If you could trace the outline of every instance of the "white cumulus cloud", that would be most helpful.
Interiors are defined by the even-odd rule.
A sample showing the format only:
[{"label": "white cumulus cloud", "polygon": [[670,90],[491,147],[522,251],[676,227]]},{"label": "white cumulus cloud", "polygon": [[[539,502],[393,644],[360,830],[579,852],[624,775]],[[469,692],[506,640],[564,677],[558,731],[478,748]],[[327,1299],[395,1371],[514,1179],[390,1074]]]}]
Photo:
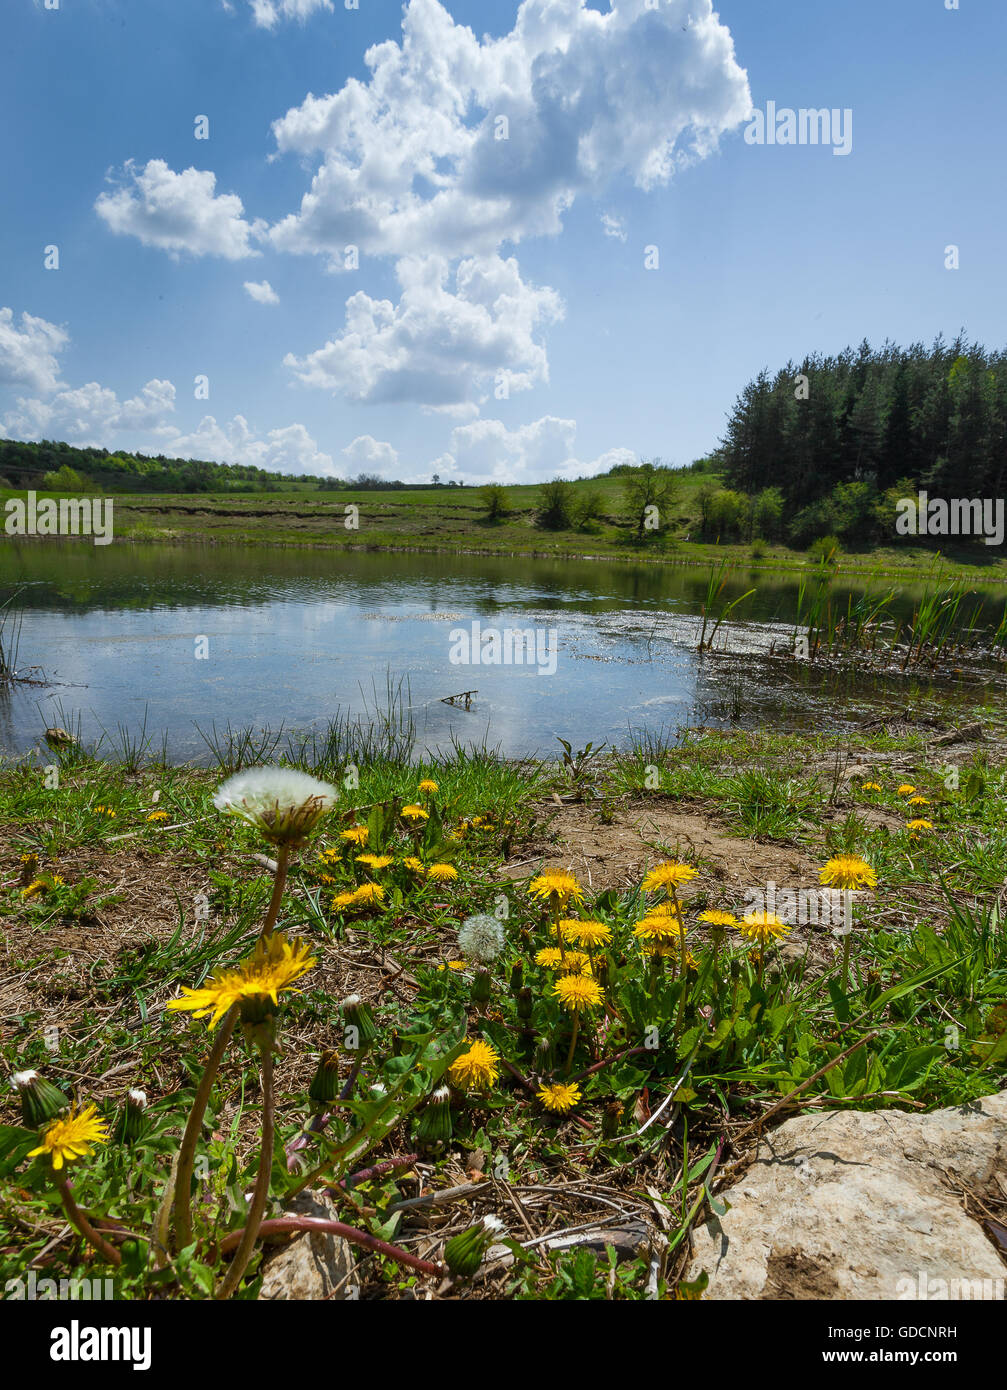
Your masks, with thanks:
[{"label": "white cumulus cloud", "polygon": [[216,175],[211,171],[201,171],[191,167],[177,174],[162,159],[152,159],[139,169],[132,160],[124,165],[122,186],[98,196],[94,209],[114,233],[138,237],[142,244],[164,250],[176,257],[184,253],[196,256],[212,255],[235,261],[260,255],[250,241],[263,230],[264,224],[245,221],[242,201],[236,194],[216,194]]},{"label": "white cumulus cloud", "polygon": [[521,279],[517,260],[492,256],[463,259],[452,274],[445,257],[403,257],[396,265],[402,292],[397,304],[358,292],[346,301],[345,327],[325,345],[303,357],[288,353],[285,363],[303,384],[319,387],[363,403],[415,401],[428,406],[458,407],[490,383],[515,393],[549,380],[546,350],[535,338],[536,329],[563,316],[562,302],[553,289],[533,287]]},{"label": "white cumulus cloud", "polygon": [[297,423],[268,431],[264,437],[258,436],[243,415],[237,414],[228,422],[222,425],[211,415],[205,416],[194,431],[186,435],[175,433],[162,444],[162,451],[168,455],[256,466],[268,470],[296,474],[306,473],[334,475],[332,456],[321,450],[303,424]]},{"label": "white cumulus cloud", "polygon": [[342,452],[347,461],[347,474],[372,473],[384,478],[391,479],[397,477],[398,453],[391,444],[376,440],[369,434],[356,437]]},{"label": "white cumulus cloud", "polygon": [[736,61],[732,37],[707,0],[665,0],[656,8],[641,0],[617,0],[606,14],[578,0],[523,0],[510,33],[480,40],[435,0],[410,0],[404,10],[401,42],[383,41],[365,52],[368,79],[350,78],[334,95],[309,96],[272,126],[279,151],[320,159],[312,183],[298,208],[270,231],[276,247],[338,258],[348,243],[374,254],[437,253],[453,257],[494,251],[504,242],[560,231],[564,211],[582,192],[597,195],[616,177],[628,177],[644,190],[668,182],[676,170],[713,152],[721,136],[745,120],[752,106],[746,74]]},{"label": "white cumulus cloud", "polygon": [[279,303],[279,297],[267,280],[259,282],[245,281],[243,287],[250,297],[258,303],[271,305]]},{"label": "white cumulus cloud", "polygon": [[79,387],[59,389],[45,397],[19,397],[12,411],[3,418],[4,431],[13,437],[29,439],[55,438],[80,447],[88,446],[107,447],[111,437],[124,431],[143,433],[162,425],[166,416],[174,410],[175,388],[169,380],[153,379],[135,396],[121,402],[115,391],[96,382],[89,382]]},{"label": "white cumulus cloud", "polygon": [[590,461],[579,460],[575,450],[576,422],[571,419],[546,416],[512,430],[498,419],[482,419],[454,428],[449,453],[436,461],[441,472],[456,472],[466,481],[490,480],[503,483],[535,483],[557,477],[570,478],[593,475],[607,471],[616,464],[637,462],[636,456],[627,448],[615,448]]},{"label": "white cumulus cloud", "polygon": [[22,312],[19,327],[15,323],[14,311],[8,307],[0,308],[0,383],[23,387],[39,393],[48,393],[56,389],[60,378],[59,354],[70,340],[64,329],[42,318]]}]

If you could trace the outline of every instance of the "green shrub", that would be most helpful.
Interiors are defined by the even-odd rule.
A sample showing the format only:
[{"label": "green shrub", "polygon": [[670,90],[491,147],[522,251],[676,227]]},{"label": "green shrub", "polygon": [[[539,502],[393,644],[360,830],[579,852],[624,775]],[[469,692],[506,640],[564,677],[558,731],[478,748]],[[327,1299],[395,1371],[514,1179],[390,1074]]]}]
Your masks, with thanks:
[{"label": "green shrub", "polygon": [[485,509],[487,517],[490,521],[494,522],[502,520],[509,515],[509,508],[507,502],[507,494],[505,488],[498,484],[488,484],[480,490],[480,500]]},{"label": "green shrub", "polygon": [[558,531],[571,529],[573,523],[574,501],[574,491],[571,482],[556,478],[542,485],[539,494],[538,525],[545,529]]},{"label": "green shrub", "polygon": [[833,535],[826,535],[816,539],[808,546],[807,553],[809,559],[824,564],[837,564],[842,554],[842,548],[839,539]]}]

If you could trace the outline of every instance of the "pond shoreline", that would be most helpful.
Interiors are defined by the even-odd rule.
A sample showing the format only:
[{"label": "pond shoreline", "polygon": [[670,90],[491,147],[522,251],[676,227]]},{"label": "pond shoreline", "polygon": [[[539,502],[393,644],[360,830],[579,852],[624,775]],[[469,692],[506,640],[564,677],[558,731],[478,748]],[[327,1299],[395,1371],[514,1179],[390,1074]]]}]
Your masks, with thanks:
[{"label": "pond shoreline", "polygon": [[765,560],[753,558],[745,546],[703,546],[706,553],[695,558],[682,555],[623,554],[616,551],[531,550],[523,548],[502,549],[485,546],[367,543],[339,543],[321,540],[259,540],[245,535],[217,537],[194,531],[181,533],[168,530],[164,534],[115,537],[113,545],[203,545],[211,548],[239,546],[257,550],[270,549],[367,553],[455,555],[501,559],[516,558],[547,561],[617,562],[628,565],[707,568],[727,559],[729,567],[769,573],[793,574],[806,572],[833,579],[850,576],[919,582],[927,577],[937,560],[942,559],[943,575],[985,585],[1007,586],[1007,570],[996,569],[991,574],[963,562],[928,553],[927,564],[879,567],[875,564],[853,562],[846,558],[829,568],[805,558]]}]

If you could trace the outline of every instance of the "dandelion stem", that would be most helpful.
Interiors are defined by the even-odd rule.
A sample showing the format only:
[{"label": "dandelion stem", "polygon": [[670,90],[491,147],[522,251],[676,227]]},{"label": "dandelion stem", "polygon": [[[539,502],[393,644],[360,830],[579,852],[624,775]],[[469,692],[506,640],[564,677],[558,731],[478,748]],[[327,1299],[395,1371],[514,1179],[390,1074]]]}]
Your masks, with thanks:
[{"label": "dandelion stem", "polygon": [[66,1175],[54,1181],[65,1211],[70,1222],[87,1241],[111,1264],[117,1266],[121,1265],[121,1254],[96,1231],[78,1207],[71,1193]]},{"label": "dandelion stem", "polygon": [[277,919],[287,874],[290,855],[290,847],[286,843],[278,847],[277,863],[272,894],[266,918],[261,933],[262,937],[268,939],[271,935]]},{"label": "dandelion stem", "polygon": [[678,1042],[684,1018],[686,1001],[689,990],[689,983],[684,961],[681,976],[681,991],[679,1005],[673,1035],[673,1046]]},{"label": "dandelion stem", "polygon": [[205,1066],[188,1118],[179,1151],[174,1205],[175,1211],[174,1221],[177,1250],[183,1249],[192,1242],[191,1205],[191,1187],[196,1148],[213,1083],[236,1022],[238,1010],[235,1005],[224,1018]]},{"label": "dandelion stem", "polygon": [[[291,1231],[316,1231],[338,1235],[350,1242],[373,1252],[384,1255],[420,1272],[437,1276],[445,1274],[445,1267],[438,1263],[426,1261],[374,1236],[338,1221],[307,1217],[281,1217],[263,1221],[259,1227],[259,1233],[265,1236]],[[220,1248],[224,1254],[245,1237],[245,1230],[228,1235]]]},{"label": "dandelion stem", "polygon": [[653,995],[656,991],[658,981],[662,972],[663,964],[663,958],[656,946],[651,955],[649,969],[647,989],[649,994]]},{"label": "dandelion stem", "polygon": [[366,1049],[358,1049],[349,1073],[339,1095],[340,1102],[345,1102],[351,1097],[363,1063],[366,1055]]},{"label": "dandelion stem", "polygon": [[272,1170],[275,1124],[274,1068],[271,1044],[267,1042],[260,1047],[263,1097],[263,1117],[259,1165],[247,1223],[242,1232],[240,1242],[227,1274],[219,1286],[215,1296],[221,1300],[229,1298],[239,1284],[252,1254],[262,1221],[268,1197]]},{"label": "dandelion stem", "polygon": [[852,893],[848,889],[844,893],[844,924],[845,930],[843,951],[842,974],[842,988],[844,992],[847,990],[852,938]]},{"label": "dandelion stem", "polygon": [[359,1184],[374,1180],[375,1178],[402,1168],[409,1168],[419,1161],[419,1154],[415,1152],[397,1156],[357,1171],[338,1180],[333,1188],[327,1189],[336,1196],[339,1190],[348,1190]]},{"label": "dandelion stem", "polygon": [[562,932],[560,923],[561,919],[560,917],[561,909],[560,898],[558,894],[550,894],[550,905],[559,948],[560,952],[561,964],[565,966],[565,951]]},{"label": "dandelion stem", "polygon": [[842,972],[842,988],[845,993],[848,987],[848,979],[851,949],[852,932],[847,931],[844,936],[843,947]]},{"label": "dandelion stem", "polygon": [[574,1052],[578,1038],[579,1026],[579,1010],[575,1010],[573,1018],[573,1026],[568,1054],[566,1062],[565,1071],[568,1075],[572,1067]]}]

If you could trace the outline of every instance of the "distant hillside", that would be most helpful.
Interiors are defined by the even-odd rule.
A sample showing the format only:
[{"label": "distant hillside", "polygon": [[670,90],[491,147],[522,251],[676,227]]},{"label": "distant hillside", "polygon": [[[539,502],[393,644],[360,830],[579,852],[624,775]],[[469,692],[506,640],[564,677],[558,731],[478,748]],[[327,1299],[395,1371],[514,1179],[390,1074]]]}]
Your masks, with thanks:
[{"label": "distant hillside", "polygon": [[12,487],[59,487],[55,476],[63,469],[68,469],[108,491],[201,493],[218,492],[248,493],[291,490],[294,485],[309,489],[333,485],[334,480],[305,475],[294,478],[248,465],[228,464],[125,452],[92,447],[80,448],[58,441],[23,442],[6,439],[0,441],[0,474]]},{"label": "distant hillside", "polygon": [[[134,493],[223,493],[244,494],[343,489],[401,490],[411,485],[365,473],[351,480],[307,474],[291,475],[242,464],[228,464],[89,447],[80,448],[58,441],[23,442],[6,439],[0,441],[0,486],[72,491],[89,482],[104,491]],[[432,483],[412,486],[432,487]]]}]

